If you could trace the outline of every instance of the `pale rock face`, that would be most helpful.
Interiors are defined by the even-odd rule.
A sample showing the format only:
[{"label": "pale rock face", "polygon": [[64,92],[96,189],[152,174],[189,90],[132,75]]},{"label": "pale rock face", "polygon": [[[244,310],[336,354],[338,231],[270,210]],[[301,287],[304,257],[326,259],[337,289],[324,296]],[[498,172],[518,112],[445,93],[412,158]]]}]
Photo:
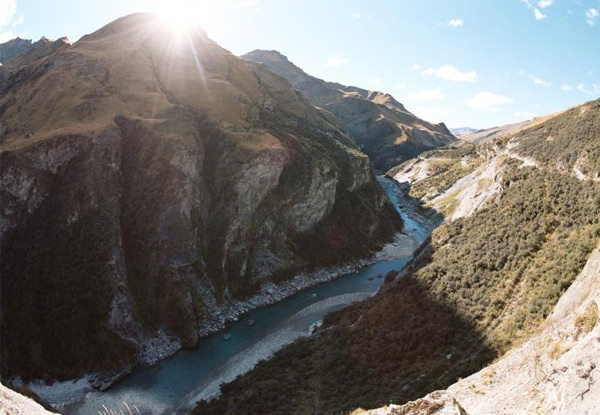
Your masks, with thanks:
[{"label": "pale rock face", "polygon": [[53,412],[49,412],[36,402],[0,384],[0,415],[57,415]]},{"label": "pale rock face", "polygon": [[338,173],[332,170],[325,162],[318,164],[312,171],[310,182],[307,193],[311,197],[304,197],[291,207],[290,218],[294,229],[299,232],[306,231],[316,224],[331,211],[335,200],[336,190],[338,183]]}]

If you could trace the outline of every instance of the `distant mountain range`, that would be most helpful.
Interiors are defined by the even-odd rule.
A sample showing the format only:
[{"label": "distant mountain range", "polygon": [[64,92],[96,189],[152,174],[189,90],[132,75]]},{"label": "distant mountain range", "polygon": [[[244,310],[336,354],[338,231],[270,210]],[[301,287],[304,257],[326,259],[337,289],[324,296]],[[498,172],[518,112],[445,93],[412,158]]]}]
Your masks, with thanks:
[{"label": "distant mountain range", "polygon": [[389,94],[376,91],[370,91],[360,88],[322,80],[308,74],[288,60],[288,58],[277,51],[256,50],[242,56],[244,59],[265,64],[272,71],[288,80],[293,87],[301,91],[314,105],[330,112],[339,119],[342,127],[369,157],[376,169],[384,171],[427,150],[445,146],[457,140],[443,123],[433,124],[419,118],[410,112]]},{"label": "distant mountain range", "polygon": [[453,135],[454,135],[458,138],[460,138],[460,136],[474,133],[479,132],[484,130],[480,129],[476,129],[469,127],[461,127],[457,128],[449,128]]}]

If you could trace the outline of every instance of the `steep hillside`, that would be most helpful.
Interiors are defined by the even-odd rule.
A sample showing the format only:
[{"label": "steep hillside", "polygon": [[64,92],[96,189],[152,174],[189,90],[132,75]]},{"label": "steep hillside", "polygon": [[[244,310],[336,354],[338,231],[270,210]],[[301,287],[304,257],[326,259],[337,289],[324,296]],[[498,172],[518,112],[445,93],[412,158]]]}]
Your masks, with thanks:
[{"label": "steep hillside", "polygon": [[316,106],[328,110],[339,119],[343,128],[369,157],[377,169],[384,171],[427,150],[447,145],[457,140],[443,124],[432,124],[415,116],[389,94],[323,81],[307,74],[277,51],[256,50],[243,56],[247,60],[263,63],[271,70],[289,80],[293,87],[301,91]]},{"label": "steep hillside", "polygon": [[561,298],[550,317],[544,322],[541,331],[494,363],[473,375],[452,385],[448,390],[435,392],[421,399],[401,406],[393,405],[373,411],[359,412],[363,415],[448,415],[452,414],[461,415],[475,414],[480,415],[547,414],[560,415],[583,414],[595,414],[600,412],[600,385],[597,381],[600,375],[600,368],[597,363],[600,358],[600,326],[598,317],[600,305],[600,246],[593,251],[581,273]]},{"label": "steep hillside", "polygon": [[3,377],[40,378],[71,378],[99,372],[91,382],[102,387],[140,361],[151,362],[181,346],[194,346],[200,335],[223,324],[225,307],[260,291],[263,282],[284,280],[297,272],[369,256],[402,227],[400,219],[370,170],[368,159],[323,111],[317,110],[285,80],[262,67],[236,57],[214,43],[200,29],[181,39],[154,15],[138,14],[119,19],[69,46],[66,42],[37,54],[35,46],[10,60],[0,101],[1,197],[1,368]]},{"label": "steep hillside", "polygon": [[[349,412],[357,408],[374,408],[391,402],[402,404],[448,386],[485,366],[493,359],[539,335],[541,351],[558,362],[546,366],[550,379],[540,391],[566,390],[562,396],[586,390],[587,379],[596,373],[590,365],[595,348],[595,337],[588,337],[582,354],[573,354],[564,361],[577,364],[574,370],[559,361],[572,344],[571,337],[581,338],[594,327],[596,317],[592,297],[557,302],[578,277],[576,292],[583,298],[586,289],[579,286],[581,278],[598,280],[597,256],[591,255],[600,243],[600,184],[595,179],[600,169],[595,151],[600,140],[600,100],[580,106],[515,135],[477,146],[465,143],[454,148],[432,151],[387,173],[403,181],[409,197],[420,197],[423,211],[440,209],[448,220],[433,233],[431,243],[413,263],[410,269],[395,277],[391,276],[375,298],[328,317],[317,335],[285,349],[247,375],[223,387],[221,399],[199,405],[196,414],[242,414],[275,413],[288,414]],[[444,392],[402,408],[390,407],[378,413],[429,413],[444,406],[448,413],[464,413]],[[466,385],[462,390],[474,401],[472,414],[485,413],[486,400],[477,396],[477,381],[473,389]],[[569,312],[558,326],[554,317],[548,320],[554,309]],[[549,341],[549,327],[565,327],[565,332]],[[574,164],[560,163],[562,155],[554,151],[569,144],[566,158]],[[515,382],[536,392],[535,382],[515,378]],[[508,373],[503,377],[506,389],[516,391]],[[545,147],[538,140],[552,130],[552,138]],[[515,369],[518,353],[506,355]],[[579,376],[580,382],[568,392],[565,388]],[[485,387],[488,375],[484,372],[478,384]],[[582,175],[570,168],[578,161]],[[496,398],[498,405],[512,401],[508,399]],[[553,379],[565,386],[552,388]],[[535,358],[527,367],[536,368]],[[576,355],[582,358],[578,367]]]}]

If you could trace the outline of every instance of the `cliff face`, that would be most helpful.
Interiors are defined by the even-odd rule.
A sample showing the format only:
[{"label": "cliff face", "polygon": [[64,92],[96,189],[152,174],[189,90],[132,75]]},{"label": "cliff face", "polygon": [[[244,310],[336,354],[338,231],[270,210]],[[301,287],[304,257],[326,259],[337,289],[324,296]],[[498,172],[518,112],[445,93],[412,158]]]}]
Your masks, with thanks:
[{"label": "cliff face", "polygon": [[329,117],[291,89],[286,81],[257,65],[238,59],[197,31],[182,38],[171,32],[155,16],[141,14],[122,18],[73,44],[25,58],[23,54],[14,58],[5,75],[0,111],[2,217],[0,223],[2,255],[2,376],[73,378],[87,372],[124,372],[142,358],[143,344],[166,332],[186,347],[194,344],[204,323],[214,317],[215,307],[254,293],[263,282],[284,278],[297,270],[349,260],[370,254],[401,228],[401,222],[370,170],[368,159]]},{"label": "cliff face", "polygon": [[443,124],[432,124],[415,116],[389,94],[324,81],[307,74],[278,52],[272,51],[256,50],[243,56],[244,59],[265,64],[271,70],[287,79],[293,87],[301,91],[313,104],[330,112],[339,119],[343,128],[370,158],[376,168],[384,171],[427,150],[445,146],[457,140]]}]

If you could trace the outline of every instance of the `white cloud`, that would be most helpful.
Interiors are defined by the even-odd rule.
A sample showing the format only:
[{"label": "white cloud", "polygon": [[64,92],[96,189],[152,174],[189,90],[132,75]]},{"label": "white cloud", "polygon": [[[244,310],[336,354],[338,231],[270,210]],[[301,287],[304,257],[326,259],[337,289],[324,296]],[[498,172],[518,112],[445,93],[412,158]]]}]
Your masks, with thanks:
[{"label": "white cloud", "polygon": [[407,84],[405,83],[399,83],[394,86],[394,88],[397,90],[402,90],[407,88]]},{"label": "white cloud", "polygon": [[567,92],[572,90],[572,87],[570,85],[564,84],[560,86],[560,89],[564,91],[568,91]]},{"label": "white cloud", "polygon": [[577,90],[588,95],[596,95],[600,94],[600,84],[596,85],[586,85],[581,83],[577,85]]},{"label": "white cloud", "polygon": [[451,65],[446,65],[436,69],[432,68],[427,69],[421,72],[422,75],[432,76],[436,76],[440,78],[445,80],[449,80],[455,82],[477,82],[477,74],[475,71],[463,72]]},{"label": "white cloud", "polygon": [[18,19],[14,20],[11,25],[13,27],[15,27],[23,23],[24,19],[24,17],[22,14]]},{"label": "white cloud", "polygon": [[16,0],[0,0],[0,27],[4,26],[11,22],[16,12],[17,8]]},{"label": "white cloud", "polygon": [[440,100],[446,96],[443,93],[443,89],[439,87],[434,89],[426,89],[417,91],[404,95],[403,100],[409,102],[430,102]]},{"label": "white cloud", "polygon": [[516,119],[521,120],[529,120],[533,119],[536,115],[533,113],[528,111],[525,111],[521,112],[515,112],[514,114]]},{"label": "white cloud", "polygon": [[531,79],[534,84],[546,87],[549,87],[553,85],[553,83],[551,82],[546,81],[534,75],[531,75],[530,73],[529,78]]},{"label": "white cloud", "polygon": [[10,31],[5,31],[7,32],[0,32],[0,43],[4,43],[18,36],[14,33]]},{"label": "white cloud", "polygon": [[511,98],[503,96],[486,91],[481,91],[471,98],[466,101],[468,105],[474,108],[487,111],[499,111],[499,106],[512,104],[515,101]]},{"label": "white cloud", "polygon": [[413,70],[421,70],[421,66],[418,64],[414,64],[412,67]]},{"label": "white cloud", "polygon": [[553,5],[554,1],[555,0],[541,0],[539,1],[538,2],[538,6],[541,8],[545,8],[550,6]]},{"label": "white cloud", "polygon": [[[539,20],[546,19],[548,16],[544,14],[536,7],[534,5],[530,0],[519,0],[526,5],[529,10],[533,11],[536,20]],[[548,7],[552,3],[548,4],[547,5],[548,1],[541,0],[538,4],[541,8]],[[540,4],[544,4],[543,6]]]},{"label": "white cloud", "polygon": [[536,75],[528,73],[523,70],[519,70],[519,75],[525,76],[531,80],[534,84],[546,87],[549,87],[553,85],[553,83],[545,80],[541,78]]},{"label": "white cloud", "polygon": [[[17,10],[17,5],[16,0],[0,0],[0,44],[7,41],[17,36],[9,30],[4,30],[4,26],[8,26],[12,22]],[[18,19],[16,21],[17,23],[20,19],[22,22],[22,17]],[[15,26],[20,23],[18,23],[13,25]]]},{"label": "white cloud", "polygon": [[360,19],[362,17],[361,13],[357,12],[353,12],[350,14],[352,18],[356,19]]},{"label": "white cloud", "polygon": [[437,123],[445,121],[448,117],[451,111],[446,109],[426,107],[417,107],[414,112],[421,118],[430,122]]},{"label": "white cloud", "polygon": [[448,22],[448,26],[451,27],[455,28],[463,26],[463,20],[461,19],[453,19]]},{"label": "white cloud", "polygon": [[539,9],[535,8],[534,10],[534,14],[537,21],[538,20],[546,19],[548,16],[542,13]]},{"label": "white cloud", "polygon": [[350,62],[350,59],[348,58],[337,55],[332,55],[327,58],[326,67],[335,68],[337,68],[341,66]]},{"label": "white cloud", "polygon": [[594,26],[596,22],[596,20],[600,14],[598,10],[594,8],[589,8],[585,13],[586,17],[586,21],[590,26]]}]

